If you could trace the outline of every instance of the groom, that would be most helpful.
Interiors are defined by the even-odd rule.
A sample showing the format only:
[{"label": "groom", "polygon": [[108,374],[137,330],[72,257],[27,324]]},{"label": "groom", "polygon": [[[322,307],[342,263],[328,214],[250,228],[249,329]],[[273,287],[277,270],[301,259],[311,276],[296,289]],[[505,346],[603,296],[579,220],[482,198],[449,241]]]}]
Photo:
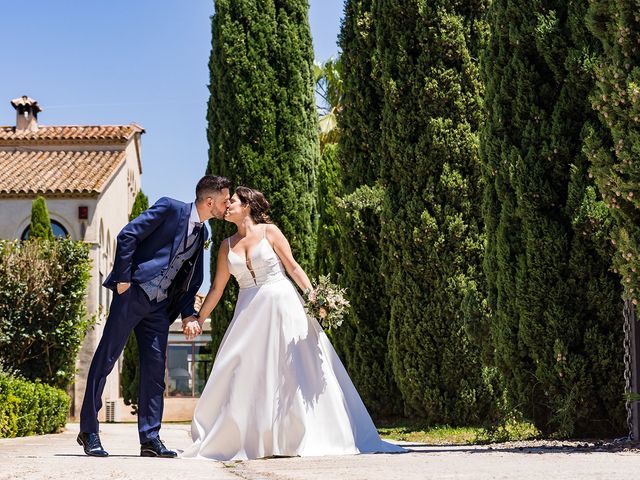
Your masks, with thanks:
[{"label": "groom", "polygon": [[163,407],[163,395],[165,387],[165,362],[169,327],[179,313],[184,320],[197,315],[194,308],[195,296],[203,280],[203,246],[208,234],[203,223],[212,218],[222,219],[230,200],[230,181],[224,177],[207,175],[197,183],[195,202],[188,204],[164,197],[124,227],[117,237],[117,248],[112,271],[103,285],[115,291],[103,334],[90,366],[80,418],[80,431],[77,440],[88,456],[108,457],[101,444],[97,416],[102,404],[101,398],[107,377],[122,352],[131,331],[135,331],[140,357],[140,375],[138,417],[138,425],[142,456],[173,458],[178,455],[165,447],[159,437]]}]

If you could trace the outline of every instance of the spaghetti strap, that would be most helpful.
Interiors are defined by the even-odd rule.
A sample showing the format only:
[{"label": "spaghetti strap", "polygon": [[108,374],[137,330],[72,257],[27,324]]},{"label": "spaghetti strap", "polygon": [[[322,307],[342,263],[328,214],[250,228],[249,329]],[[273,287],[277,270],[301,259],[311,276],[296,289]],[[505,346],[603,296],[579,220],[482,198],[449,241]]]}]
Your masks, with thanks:
[{"label": "spaghetti strap", "polygon": [[231,250],[231,248],[230,237],[227,237],[228,245],[230,252]]}]

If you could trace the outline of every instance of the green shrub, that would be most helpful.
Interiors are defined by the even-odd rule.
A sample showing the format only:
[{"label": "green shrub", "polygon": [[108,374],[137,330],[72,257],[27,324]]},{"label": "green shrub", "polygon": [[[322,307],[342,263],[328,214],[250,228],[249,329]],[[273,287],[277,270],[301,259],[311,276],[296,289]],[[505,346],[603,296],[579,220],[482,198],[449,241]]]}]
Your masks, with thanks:
[{"label": "green shrub", "polygon": [[89,245],[65,239],[46,241],[39,239],[23,242],[17,241],[0,241],[0,358],[5,365],[10,365],[26,379],[40,381],[66,390],[72,383],[74,378],[76,356],[87,329],[92,325],[86,314],[85,291],[90,272]]},{"label": "green shrub", "polygon": [[70,398],[63,390],[37,382],[31,382],[10,376],[0,371],[0,437],[12,437],[39,434],[54,433],[64,426],[70,407]]}]

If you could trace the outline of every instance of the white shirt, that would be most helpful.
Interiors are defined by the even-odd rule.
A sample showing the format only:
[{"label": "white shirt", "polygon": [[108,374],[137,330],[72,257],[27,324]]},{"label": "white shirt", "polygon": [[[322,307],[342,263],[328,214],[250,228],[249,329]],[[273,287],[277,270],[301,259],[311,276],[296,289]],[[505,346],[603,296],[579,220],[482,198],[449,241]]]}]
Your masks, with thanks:
[{"label": "white shirt", "polygon": [[191,235],[192,232],[197,222],[198,223],[202,223],[199,216],[197,209],[194,202],[192,204],[189,221],[187,236]]}]

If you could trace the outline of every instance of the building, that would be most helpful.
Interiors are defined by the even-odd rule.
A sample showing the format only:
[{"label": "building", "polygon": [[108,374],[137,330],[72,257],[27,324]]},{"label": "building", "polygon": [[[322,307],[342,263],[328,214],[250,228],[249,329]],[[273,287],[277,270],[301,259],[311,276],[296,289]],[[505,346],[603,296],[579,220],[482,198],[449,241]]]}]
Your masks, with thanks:
[{"label": "building", "polygon": [[[37,101],[25,96],[10,101],[17,113],[15,126],[0,126],[0,239],[28,238],[32,201],[38,194],[46,198],[54,234],[89,243],[92,269],[87,291],[87,311],[98,318],[97,326],[88,332],[78,357],[76,381],[72,393],[72,418],[78,418],[90,362],[102,333],[112,294],[101,285],[112,267],[116,248],[116,235],[127,222],[136,195],[140,189],[142,169],[141,156],[141,139],[144,129],[137,124],[81,126],[77,125],[45,126],[38,124],[38,114],[42,111]],[[190,342],[184,342],[179,323],[172,326],[168,354],[166,420],[189,420],[203,381],[207,378],[212,359],[207,334]],[[102,420],[115,421],[132,419],[127,406],[122,402],[119,379],[120,364],[107,379],[103,401]]]}]

